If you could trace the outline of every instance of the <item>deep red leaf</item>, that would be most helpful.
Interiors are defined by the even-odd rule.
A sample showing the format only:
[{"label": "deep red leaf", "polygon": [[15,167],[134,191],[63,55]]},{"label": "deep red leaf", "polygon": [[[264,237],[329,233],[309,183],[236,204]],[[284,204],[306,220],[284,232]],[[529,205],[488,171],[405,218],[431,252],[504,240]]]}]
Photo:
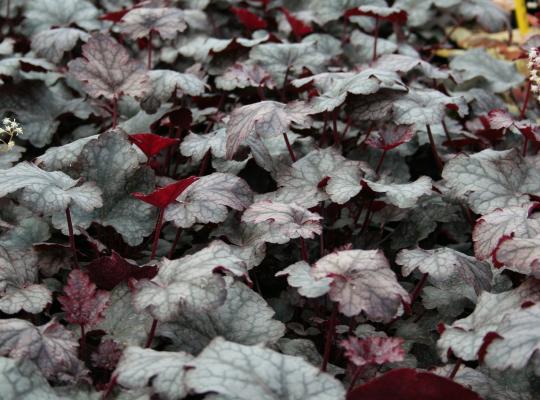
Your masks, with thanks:
[{"label": "deep red leaf", "polygon": [[99,17],[100,20],[109,21],[113,22],[114,23],[118,23],[131,9],[127,8],[122,10],[121,10],[104,14]]},{"label": "deep red leaf", "polygon": [[158,208],[162,209],[173,203],[178,196],[193,183],[199,179],[195,176],[192,176],[158,189],[147,195],[139,192],[131,194],[136,198],[149,204],[153,205]]},{"label": "deep red leaf", "polygon": [[247,29],[251,30],[264,29],[267,27],[267,23],[265,20],[254,13],[246,9],[235,7],[231,7],[231,11],[236,15],[238,19]]},{"label": "deep red leaf", "polygon": [[313,30],[311,26],[305,23],[296,17],[288,11],[285,7],[281,7],[281,11],[283,12],[287,19],[287,20],[291,27],[296,38],[300,38],[309,34],[313,32]]},{"label": "deep red leaf", "polygon": [[144,153],[149,158],[154,156],[158,154],[161,150],[179,143],[179,140],[174,138],[169,138],[150,133],[136,133],[129,136],[130,141],[138,146]]},{"label": "deep red leaf", "polygon": [[83,326],[92,326],[98,323],[103,317],[103,313],[106,309],[110,294],[105,291],[96,289],[96,285],[92,283],[87,274],[79,269],[76,269],[71,271],[68,277],[67,283],[64,287],[65,296],[57,297],[65,313],[65,319],[72,324],[77,324]]},{"label": "deep red leaf", "polygon": [[156,268],[152,266],[139,267],[130,263],[113,250],[111,255],[100,257],[86,266],[89,277],[96,286],[101,289],[112,290],[114,287],[122,282],[127,282],[129,278],[141,279],[145,278],[150,279],[154,277],[157,272]]},{"label": "deep red leaf", "polygon": [[365,384],[357,387],[347,396],[347,400],[449,400],[453,399],[466,400],[482,400],[480,396],[474,392],[449,379],[427,372],[406,368],[395,369]]}]

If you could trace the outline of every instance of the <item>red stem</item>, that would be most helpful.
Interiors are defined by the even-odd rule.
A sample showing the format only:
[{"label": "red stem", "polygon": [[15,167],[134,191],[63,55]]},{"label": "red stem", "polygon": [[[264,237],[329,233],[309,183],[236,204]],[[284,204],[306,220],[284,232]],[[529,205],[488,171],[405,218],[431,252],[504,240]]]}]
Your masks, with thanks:
[{"label": "red stem", "polygon": [[321,371],[324,372],[326,371],[329,361],[331,352],[332,344],[332,340],[334,336],[335,332],[335,328],[337,321],[338,304],[334,302],[332,313],[328,322],[327,323],[326,332],[326,336],[323,359],[321,367]]},{"label": "red stem", "polygon": [[364,368],[363,367],[365,366],[360,366],[356,368],[354,373],[353,373],[347,393],[350,393],[354,388],[354,386],[357,380],[361,374]]},{"label": "red stem", "polygon": [[524,141],[522,151],[522,156],[525,157],[527,152],[528,142],[529,141],[527,137],[525,135],[524,137]]},{"label": "red stem", "polygon": [[452,380],[454,379],[462,364],[462,359],[460,358],[458,358],[455,365],[450,374],[448,377],[451,381]]},{"label": "red stem", "polygon": [[163,217],[165,209],[161,208],[159,212],[158,217],[156,222],[155,231],[150,259],[151,260],[153,260],[155,256],[157,249],[157,247],[163,223]]},{"label": "red stem", "polygon": [[430,143],[433,156],[435,160],[440,173],[443,169],[443,164],[437,151],[437,150],[432,133],[431,129],[429,124],[426,125],[429,141]]},{"label": "red stem", "polygon": [[376,167],[376,171],[375,171],[377,175],[379,174],[381,166],[382,166],[387,150],[383,150],[382,154],[381,155],[378,163]]},{"label": "red stem", "polygon": [[287,68],[284,78],[282,91],[281,92],[282,102],[286,103],[287,98],[286,93],[287,95],[286,90],[287,84],[290,68]]},{"label": "red stem", "polygon": [[285,141],[290,157],[293,163],[297,160],[287,135],[286,132],[283,132],[283,137]]},{"label": "red stem", "polygon": [[309,263],[307,249],[305,241],[303,237],[300,237],[301,251],[303,260],[307,263]]},{"label": "red stem", "polygon": [[372,62],[374,62],[376,60],[377,56],[377,45],[379,33],[379,21],[378,17],[375,17],[375,23],[374,42],[373,47]]},{"label": "red stem", "polygon": [[80,350],[79,354],[80,353],[81,358],[86,358],[86,342],[84,325],[81,324],[80,327],[81,333]]},{"label": "red stem", "polygon": [[152,44],[152,40],[153,30],[150,30],[148,36],[147,51],[148,49],[147,62],[147,69],[150,70],[151,70],[152,66],[152,50],[153,52]]},{"label": "red stem", "polygon": [[334,143],[338,145],[340,144],[340,137],[338,133],[337,126],[337,110],[334,110],[333,113],[333,122],[332,120],[333,126],[333,133]]},{"label": "red stem", "polygon": [[424,273],[422,277],[417,284],[411,293],[410,297],[410,301],[411,307],[415,300],[419,295],[421,291],[425,285],[428,277],[428,273]]},{"label": "red stem", "polygon": [[525,116],[530,96],[532,83],[529,79],[526,89],[526,92],[524,102],[520,111],[519,119],[522,120]]},{"label": "red stem", "polygon": [[112,127],[113,129],[116,128],[118,119],[118,100],[115,95],[114,99],[113,97],[112,110]]},{"label": "red stem", "polygon": [[209,148],[205,154],[202,161],[199,171],[198,176],[203,176],[207,168],[209,160],[211,154],[211,150]]},{"label": "red stem", "polygon": [[150,348],[151,345],[154,338],[158,320],[154,319],[153,320],[150,332],[149,332],[145,346],[145,348]]},{"label": "red stem", "polygon": [[117,383],[117,377],[113,375],[110,380],[106,387],[102,396],[101,399],[104,400],[110,395],[112,391],[115,387]]},{"label": "red stem", "polygon": [[171,260],[182,232],[182,228],[178,227],[176,233],[175,237],[170,250],[168,254],[168,258]]},{"label": "red stem", "polygon": [[68,208],[67,206],[65,213],[66,213],[66,217],[68,228],[70,246],[72,251],[73,256],[75,265],[77,269],[80,269],[78,261],[77,252],[75,244],[72,221],[71,215],[69,206]]}]

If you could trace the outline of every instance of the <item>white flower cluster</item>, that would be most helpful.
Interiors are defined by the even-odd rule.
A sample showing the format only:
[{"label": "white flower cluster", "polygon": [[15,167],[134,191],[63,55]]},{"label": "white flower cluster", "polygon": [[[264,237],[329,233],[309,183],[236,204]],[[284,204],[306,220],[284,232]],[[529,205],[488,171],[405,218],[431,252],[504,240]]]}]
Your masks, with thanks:
[{"label": "white flower cluster", "polygon": [[13,140],[15,136],[23,134],[23,130],[19,123],[14,119],[5,118],[2,120],[3,128],[0,128],[0,151],[8,151],[12,149],[15,144]]},{"label": "white flower cluster", "polygon": [[532,48],[529,52],[528,58],[529,56],[528,68],[530,73],[531,91],[538,94],[540,93],[540,48]]}]

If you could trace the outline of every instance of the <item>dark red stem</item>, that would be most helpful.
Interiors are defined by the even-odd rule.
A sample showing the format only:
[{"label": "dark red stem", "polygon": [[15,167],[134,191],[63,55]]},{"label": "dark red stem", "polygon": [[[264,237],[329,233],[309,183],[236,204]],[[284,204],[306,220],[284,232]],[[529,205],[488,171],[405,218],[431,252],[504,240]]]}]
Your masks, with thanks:
[{"label": "dark red stem", "polygon": [[307,247],[305,241],[303,237],[300,237],[301,251],[303,260],[308,263],[309,263],[308,256]]},{"label": "dark red stem", "polygon": [[151,345],[155,335],[156,327],[157,329],[158,320],[154,319],[153,320],[150,332],[149,332],[145,346],[145,348],[150,348]]},{"label": "dark red stem", "polygon": [[375,171],[377,175],[379,174],[381,166],[382,166],[387,150],[383,150],[383,151],[379,159],[378,163],[376,167],[376,171]]},{"label": "dark red stem", "polygon": [[410,295],[410,304],[412,305],[415,300],[419,295],[421,291],[425,285],[428,277],[428,273],[424,273],[422,277],[417,284],[413,290]]},{"label": "dark red stem", "polygon": [[525,115],[530,97],[531,89],[532,82],[529,80],[526,88],[526,92],[524,101],[522,107],[520,111],[519,119],[522,120],[525,116]]},{"label": "dark red stem", "polygon": [[84,325],[80,325],[81,336],[80,347],[80,356],[84,359],[86,356],[86,336],[85,332]]},{"label": "dark red stem", "polygon": [[170,250],[168,254],[168,258],[171,259],[173,255],[179,240],[181,236],[182,230],[182,228],[178,227],[176,233],[175,237]]},{"label": "dark red stem", "polygon": [[152,42],[153,30],[150,30],[148,34],[148,39],[147,48],[148,52],[147,57],[147,69],[150,70],[152,69],[152,55],[153,49]]},{"label": "dark red stem", "polygon": [[211,152],[210,148],[205,154],[201,163],[201,165],[199,171],[198,176],[203,176],[207,168],[211,153]]},{"label": "dark red stem", "polygon": [[360,367],[356,367],[356,368],[351,378],[351,379],[347,393],[350,393],[354,388],[356,382],[364,369],[363,366],[358,366]]},{"label": "dark red stem", "polygon": [[75,242],[73,228],[71,215],[69,206],[68,208],[67,206],[65,213],[66,213],[66,217],[68,228],[70,246],[71,248],[76,268],[80,268],[79,266],[76,247]]},{"label": "dark red stem", "polygon": [[377,56],[377,45],[379,33],[379,21],[378,17],[375,17],[375,22],[374,41],[373,47],[372,62],[373,62],[376,60]]},{"label": "dark red stem", "polygon": [[326,337],[324,351],[323,359],[321,367],[321,371],[326,372],[329,361],[332,347],[332,342],[335,332],[336,323],[337,323],[338,304],[334,302],[332,313],[328,322],[327,321],[326,333]]},{"label": "dark red stem", "polygon": [[118,119],[118,100],[115,95],[112,101],[112,127],[113,129],[116,128]]},{"label": "dark red stem", "polygon": [[283,137],[285,141],[290,157],[293,163],[297,160],[287,135],[286,132],[283,132]]},{"label": "dark red stem", "polygon": [[335,110],[333,112],[333,121],[332,119],[333,127],[333,133],[334,143],[338,145],[340,144],[340,137],[337,128],[337,122],[338,112],[339,111]]},{"label": "dark red stem", "polygon": [[440,173],[443,169],[443,164],[437,151],[437,150],[432,133],[431,129],[429,124],[426,125],[429,140],[431,147],[432,153]]},{"label": "dark red stem", "polygon": [[460,358],[458,358],[455,365],[450,374],[448,377],[448,378],[452,380],[454,379],[462,364],[462,359]]},{"label": "dark red stem", "polygon": [[157,249],[157,247],[163,223],[163,217],[165,209],[166,208],[161,208],[159,212],[158,217],[156,223],[154,236],[151,253],[150,260],[154,259]]}]

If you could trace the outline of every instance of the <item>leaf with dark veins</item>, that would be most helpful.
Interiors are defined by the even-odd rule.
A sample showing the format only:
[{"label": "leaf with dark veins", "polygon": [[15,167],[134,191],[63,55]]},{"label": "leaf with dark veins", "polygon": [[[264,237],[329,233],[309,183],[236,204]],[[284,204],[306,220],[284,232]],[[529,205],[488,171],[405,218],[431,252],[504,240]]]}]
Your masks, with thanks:
[{"label": "leaf with dark veins", "polygon": [[242,215],[242,221],[249,224],[260,224],[262,229],[266,231],[263,240],[272,243],[286,243],[292,239],[301,238],[311,239],[322,233],[321,216],[293,203],[288,204],[264,200],[255,203],[249,206]]},{"label": "leaf with dark veins", "polygon": [[[93,222],[112,227],[119,233],[128,244],[133,246],[141,243],[145,236],[149,236],[153,230],[156,212],[152,206],[136,199],[131,196],[132,192],[151,192],[155,187],[155,177],[153,171],[148,167],[140,166],[138,153],[132,146],[127,137],[121,130],[111,130],[100,135],[98,139],[85,144],[73,168],[82,177],[87,181],[95,182],[102,192],[103,204],[102,208],[88,212],[79,207],[72,207],[71,212],[73,221],[74,231],[78,233],[77,227],[88,228]],[[53,215],[53,225],[67,234],[67,227],[64,213]]]},{"label": "leaf with dark veins", "polygon": [[484,292],[479,296],[474,312],[467,317],[453,322],[451,326],[446,324],[437,345],[443,361],[447,360],[449,349],[455,356],[467,361],[478,360],[479,352],[483,345],[484,339],[489,332],[498,332],[499,327],[504,320],[518,311],[524,303],[530,302],[534,303],[540,301],[540,282],[531,278],[516,288],[508,291],[496,294]]},{"label": "leaf with dark veins", "polygon": [[77,187],[78,180],[74,180],[62,172],[47,172],[28,162],[23,162],[3,172],[0,178],[0,198],[23,188],[20,197],[24,203],[39,212],[50,214],[64,210],[72,205],[79,207],[84,210],[89,211],[102,206],[101,190],[94,184],[90,182],[86,182]]},{"label": "leaf with dark veins", "polygon": [[540,322],[540,303],[528,307],[524,307],[517,309],[505,316],[499,325],[496,331],[500,338],[496,339],[488,345],[484,360],[486,365],[490,368],[504,370],[508,368],[519,369],[524,368],[532,357],[540,351],[540,333],[538,329]]},{"label": "leaf with dark veins", "polygon": [[126,48],[110,36],[102,33],[93,35],[83,47],[83,57],[72,60],[68,64],[69,72],[73,77],[82,82],[85,90],[93,98],[103,97],[108,100],[118,99],[123,95],[131,96],[135,98],[142,98],[150,89],[149,80],[143,65],[132,59]]},{"label": "leaf with dark veins", "polygon": [[497,209],[483,216],[477,220],[472,234],[472,238],[474,245],[475,256],[480,260],[484,260],[489,259],[497,248],[500,242],[503,237],[511,238],[532,238],[540,235],[540,220],[533,213],[537,207],[537,203],[526,203],[521,206],[514,206]]},{"label": "leaf with dark veins", "polygon": [[318,51],[316,45],[311,42],[305,42],[303,43],[270,43],[260,44],[256,46],[250,51],[249,58],[254,62],[269,72],[278,88],[283,87],[285,77],[292,78],[296,76],[302,72],[305,67],[313,73],[317,73],[322,72],[323,68],[329,60],[328,56]]},{"label": "leaf with dark veins", "polygon": [[409,295],[398,282],[395,274],[391,269],[387,259],[380,250],[346,250],[332,253],[318,260],[313,266],[312,274],[316,279],[329,278],[333,280],[329,294],[330,299],[339,303],[339,311],[347,316],[354,316],[364,312],[368,319],[377,322],[387,322],[399,314],[401,304],[409,302]]},{"label": "leaf with dark veins", "polygon": [[311,109],[305,104],[298,102],[287,104],[281,103],[274,101],[262,101],[257,103],[240,107],[234,110],[231,114],[227,126],[226,157],[230,160],[242,144],[252,135],[258,135],[262,137],[266,137],[277,136],[287,132],[292,123],[301,126],[308,126],[310,122],[309,114]]},{"label": "leaf with dark veins", "polygon": [[206,134],[199,134],[191,133],[184,137],[180,146],[180,150],[181,154],[187,157],[191,157],[193,161],[200,162],[204,157],[208,151],[211,151],[212,155],[218,158],[225,158],[226,128],[221,128]]},{"label": "leaf with dark veins", "polygon": [[375,192],[384,194],[385,196],[384,201],[401,208],[409,208],[413,207],[418,203],[418,199],[424,195],[428,195],[432,193],[432,181],[430,177],[422,176],[413,182],[407,183],[396,183],[374,182],[364,179],[363,181],[369,188]]},{"label": "leaf with dark veins", "polygon": [[522,274],[540,278],[540,235],[532,238],[521,238],[503,237],[493,255],[493,260],[497,266],[503,265],[507,269],[515,271]]},{"label": "leaf with dark veins", "polygon": [[330,285],[333,281],[333,279],[329,277],[325,277],[317,279],[311,274],[311,267],[306,261],[299,261],[276,273],[275,276],[286,276],[289,285],[298,289],[298,293],[304,297],[315,298],[322,296],[330,291],[331,287]]},{"label": "leaf with dark veins", "polygon": [[194,312],[185,310],[173,321],[158,326],[158,334],[169,338],[172,342],[172,349],[198,354],[215,338],[220,336],[229,341],[245,345],[266,344],[273,344],[284,335],[285,327],[282,323],[272,318],[275,313],[262,297],[242,283],[237,281],[228,282],[226,301],[216,309],[212,309],[202,312]]},{"label": "leaf with dark veins", "polygon": [[19,319],[6,319],[0,326],[0,354],[16,359],[23,359],[33,361],[38,367],[47,379],[54,379],[64,381],[73,380],[79,376],[83,367],[81,362],[77,357],[77,350],[78,344],[75,340],[72,333],[57,322],[53,320],[44,325],[35,327],[32,323]]},{"label": "leaf with dark veins", "polygon": [[150,383],[156,393],[161,397],[168,400],[183,399],[188,393],[188,389],[184,381],[184,377],[186,372],[185,367],[188,362],[192,361],[193,356],[187,353],[180,352],[157,351],[150,349],[145,349],[138,347],[130,346],[125,349],[116,369],[113,374],[117,379],[118,384],[131,389],[143,388]]},{"label": "leaf with dark veins", "polygon": [[215,338],[188,366],[192,368],[186,373],[186,382],[196,393],[217,392],[223,399],[248,400],[345,400],[345,391],[340,382],[298,357],[286,356],[261,346],[246,346],[227,341],[222,338]]},{"label": "leaf with dark veins", "polygon": [[480,81],[487,89],[497,93],[504,92],[521,84],[524,79],[522,75],[517,72],[514,62],[499,60],[494,58],[482,48],[474,48],[463,53],[453,58],[450,62],[449,66],[458,82],[466,84],[472,81]]},{"label": "leaf with dark veins", "polygon": [[427,78],[434,79],[447,79],[449,75],[449,72],[436,67],[420,58],[416,58],[409,55],[397,54],[385,54],[378,58],[373,67],[377,69],[387,70],[406,74],[412,71],[417,70],[421,71]]},{"label": "leaf with dark veins", "polygon": [[516,149],[501,151],[487,149],[471,155],[460,154],[445,165],[442,175],[448,185],[456,196],[466,201],[473,211],[480,214],[486,214],[498,208],[513,206],[521,206],[529,202],[529,195],[540,195],[540,183],[537,178],[540,170],[540,166],[536,165],[532,160],[524,159]]},{"label": "leaf with dark veins", "polygon": [[[0,115],[8,112],[17,114],[17,118],[24,128],[24,134],[20,138],[29,141],[33,146],[41,148],[50,143],[60,124],[58,118],[63,115],[72,114],[81,119],[87,119],[93,111],[83,99],[70,99],[50,90],[44,82],[32,80],[27,80],[17,84],[7,83],[3,85],[0,94]],[[18,71],[20,69],[17,62]]]},{"label": "leaf with dark veins", "polygon": [[3,357],[0,357],[0,386],[2,389],[2,399],[9,400],[25,399],[30,400],[58,400],[58,397],[45,378],[35,364],[27,360],[15,360]]},{"label": "leaf with dark veins", "polygon": [[366,163],[347,159],[334,149],[330,147],[325,149],[315,150],[309,153],[296,162],[290,167],[280,172],[276,178],[279,187],[276,201],[285,202],[294,202],[306,208],[314,207],[321,201],[329,199],[342,205],[361,191],[360,181],[366,175],[371,177],[373,173]]},{"label": "leaf with dark veins", "polygon": [[218,223],[224,221],[227,216],[229,207],[235,210],[241,211],[248,207],[252,202],[253,194],[250,188],[245,181],[238,177],[231,174],[219,173],[216,172],[199,178],[196,182],[191,185],[177,198],[175,203],[169,205],[166,209],[164,217],[166,221],[173,221],[175,225],[184,228],[188,228],[197,223]]},{"label": "leaf with dark veins", "polygon": [[158,274],[150,280],[142,279],[133,284],[134,289],[133,304],[139,312],[147,311],[154,318],[160,321],[169,321],[177,317],[183,308],[196,311],[203,311],[218,307],[224,303],[227,295],[224,278],[216,272],[220,270],[241,276],[247,273],[246,268],[243,260],[231,254],[227,249],[215,243],[195,253],[176,260],[163,259],[158,265]]},{"label": "leaf with dark veins", "polygon": [[386,363],[403,361],[406,353],[402,347],[404,342],[403,338],[383,337],[371,336],[364,339],[360,339],[354,336],[350,336],[340,342],[340,346],[345,350],[345,357],[358,368],[367,365],[382,365]]},{"label": "leaf with dark veins", "polygon": [[216,87],[223,90],[231,91],[239,88],[242,89],[249,87],[266,87],[271,89],[276,86],[268,72],[258,65],[256,64],[237,63],[226,69],[224,73],[220,76],[216,77]]},{"label": "leaf with dark veins", "polygon": [[184,31],[187,27],[185,20],[185,16],[182,10],[175,8],[150,8],[142,7],[140,8],[134,8],[125,14],[120,21],[119,26],[121,31],[133,39],[147,38],[151,32],[157,32],[162,39],[171,40],[176,38],[177,34]]},{"label": "leaf with dark veins", "polygon": [[90,38],[89,34],[79,29],[73,28],[55,28],[39,32],[32,37],[32,48],[38,57],[43,57],[52,62],[57,63],[61,61],[64,54],[65,53],[73,49],[79,41],[85,42]]},{"label": "leaf with dark veins", "polygon": [[86,30],[95,30],[100,28],[101,24],[98,20],[99,11],[92,3],[86,0],[64,0],[60,7],[56,0],[33,0],[26,5],[25,10],[24,28],[31,33],[45,31],[50,28],[59,27],[67,27],[75,25]]},{"label": "leaf with dark veins", "polygon": [[462,253],[447,247],[431,250],[426,250],[419,248],[409,250],[405,249],[400,251],[396,258],[396,263],[402,266],[402,275],[407,276],[417,269],[423,273],[429,274],[430,281],[436,286],[443,289],[451,284],[452,287],[459,286],[463,288],[463,294],[472,301],[476,301],[478,295],[483,291],[491,291],[492,273],[490,265],[486,262],[479,261],[475,258]]}]

